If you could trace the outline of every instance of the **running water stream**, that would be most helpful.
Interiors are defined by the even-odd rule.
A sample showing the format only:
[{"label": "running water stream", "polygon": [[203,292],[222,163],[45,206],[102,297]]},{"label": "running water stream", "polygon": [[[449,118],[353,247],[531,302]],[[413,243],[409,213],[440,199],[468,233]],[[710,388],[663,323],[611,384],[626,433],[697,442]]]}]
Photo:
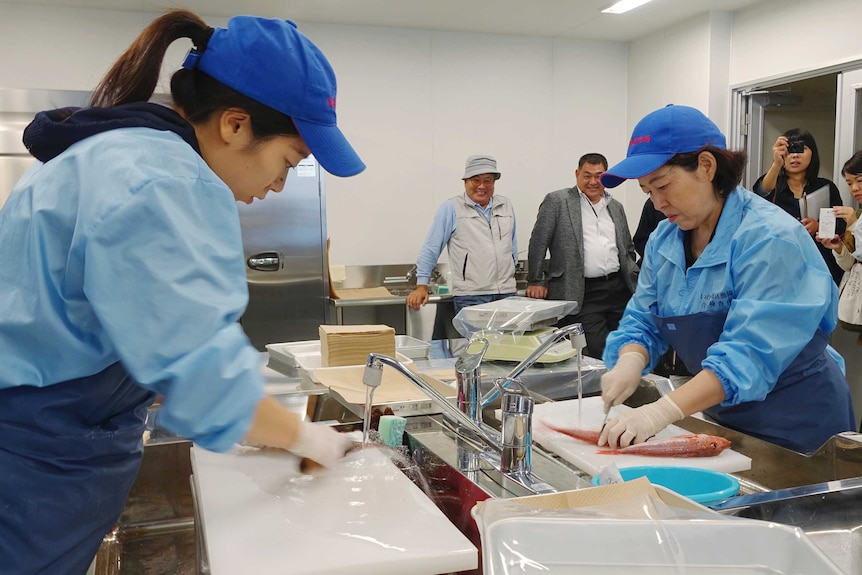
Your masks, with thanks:
[{"label": "running water stream", "polygon": [[369,441],[369,431],[371,427],[373,396],[376,386],[370,386],[366,386],[366,398],[364,415],[363,420],[363,437],[362,442],[363,446],[367,446]]}]

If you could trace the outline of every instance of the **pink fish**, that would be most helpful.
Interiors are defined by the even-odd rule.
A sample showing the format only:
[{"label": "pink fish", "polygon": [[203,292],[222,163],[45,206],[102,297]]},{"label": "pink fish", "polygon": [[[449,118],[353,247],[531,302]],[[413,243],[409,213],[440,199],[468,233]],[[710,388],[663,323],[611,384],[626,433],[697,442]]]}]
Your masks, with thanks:
[{"label": "pink fish", "polygon": [[704,457],[715,456],[731,446],[731,442],[725,438],[703,434],[689,434],[661,440],[649,441],[616,449],[607,449],[597,450],[598,454],[623,454],[665,457]]},{"label": "pink fish", "polygon": [[601,430],[601,429],[568,428],[562,428],[544,421],[542,423],[551,430],[568,436],[595,445],[597,445]]}]

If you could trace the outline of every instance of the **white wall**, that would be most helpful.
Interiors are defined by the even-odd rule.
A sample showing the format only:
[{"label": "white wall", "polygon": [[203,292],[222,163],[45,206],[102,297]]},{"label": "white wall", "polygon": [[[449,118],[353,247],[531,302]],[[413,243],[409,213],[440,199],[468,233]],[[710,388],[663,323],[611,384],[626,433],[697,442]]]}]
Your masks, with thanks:
[{"label": "white wall", "polygon": [[[735,86],[749,84],[763,79],[786,76],[847,62],[862,60],[862,36],[859,32],[859,23],[862,19],[862,2],[855,0],[772,0],[735,13],[733,21],[733,43],[731,57],[730,85]],[[795,45],[801,49],[791,49]]]},{"label": "white wall", "polygon": [[[729,13],[715,12],[700,16],[630,43],[628,49],[629,58],[628,79],[627,134],[630,134],[637,122],[645,115],[668,104],[685,105],[701,109],[726,132],[729,103],[729,92],[727,85],[730,50],[732,18]],[[633,234],[636,228],[641,208],[646,198],[635,181],[623,183],[615,194],[623,201]],[[620,156],[624,156],[627,139],[623,139],[617,144]]]},{"label": "white wall", "polygon": [[332,238],[332,262],[350,264],[413,263],[436,210],[445,199],[463,192],[462,174],[465,160],[470,154],[487,153],[495,156],[502,176],[496,187],[497,193],[511,197],[517,212],[519,249],[525,255],[538,204],[547,192],[573,184],[576,159],[586,151],[605,151],[625,135],[625,117],[618,112],[625,106],[626,46],[620,43],[575,41],[524,36],[495,35],[362,27],[309,25],[301,27],[328,55],[339,77],[339,122],[369,166],[362,175],[345,180],[329,179],[327,184],[329,233]]},{"label": "white wall", "polygon": [[[526,251],[538,204],[547,192],[573,184],[577,157],[589,151],[605,152],[612,163],[620,158],[618,142],[626,138],[626,45],[621,43],[565,40],[525,36],[512,36],[300,23],[300,28],[324,51],[336,70],[339,85],[338,102],[339,123],[369,167],[364,173],[351,179],[327,178],[328,223],[332,264],[413,263],[439,203],[463,190],[461,179],[466,156],[478,153],[494,154],[503,175],[496,191],[512,198],[517,213],[519,249]],[[113,61],[154,15],[0,3],[0,52],[17,56],[0,59],[0,85],[11,88],[91,89]],[[167,71],[177,67],[189,43],[172,48],[164,66]],[[211,25],[223,25],[224,19],[206,18]],[[606,151],[616,146],[616,156]]]}]

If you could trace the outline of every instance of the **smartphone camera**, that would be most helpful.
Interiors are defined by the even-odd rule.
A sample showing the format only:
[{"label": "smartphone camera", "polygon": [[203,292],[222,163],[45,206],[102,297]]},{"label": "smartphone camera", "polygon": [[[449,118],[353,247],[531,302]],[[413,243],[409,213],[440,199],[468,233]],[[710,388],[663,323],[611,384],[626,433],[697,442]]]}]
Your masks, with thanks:
[{"label": "smartphone camera", "polygon": [[789,140],[787,144],[787,148],[788,154],[800,154],[804,152],[805,145],[804,141],[796,139],[797,140]]}]

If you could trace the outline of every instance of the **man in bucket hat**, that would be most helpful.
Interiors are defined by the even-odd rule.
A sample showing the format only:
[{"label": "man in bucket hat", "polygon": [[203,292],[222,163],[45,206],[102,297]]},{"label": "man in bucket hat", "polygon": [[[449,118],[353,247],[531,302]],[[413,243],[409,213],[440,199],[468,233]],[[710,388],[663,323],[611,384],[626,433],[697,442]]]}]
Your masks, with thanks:
[{"label": "man in bucket hat", "polygon": [[474,155],[467,158],[463,179],[465,192],[443,202],[438,209],[417,261],[417,288],[407,297],[407,305],[415,311],[427,303],[429,295],[427,285],[433,269],[443,249],[447,247],[452,278],[451,291],[456,314],[464,307],[514,296],[516,292],[515,267],[517,260],[517,247],[515,215],[510,199],[495,194],[495,183],[501,177],[495,158],[489,155]]}]

